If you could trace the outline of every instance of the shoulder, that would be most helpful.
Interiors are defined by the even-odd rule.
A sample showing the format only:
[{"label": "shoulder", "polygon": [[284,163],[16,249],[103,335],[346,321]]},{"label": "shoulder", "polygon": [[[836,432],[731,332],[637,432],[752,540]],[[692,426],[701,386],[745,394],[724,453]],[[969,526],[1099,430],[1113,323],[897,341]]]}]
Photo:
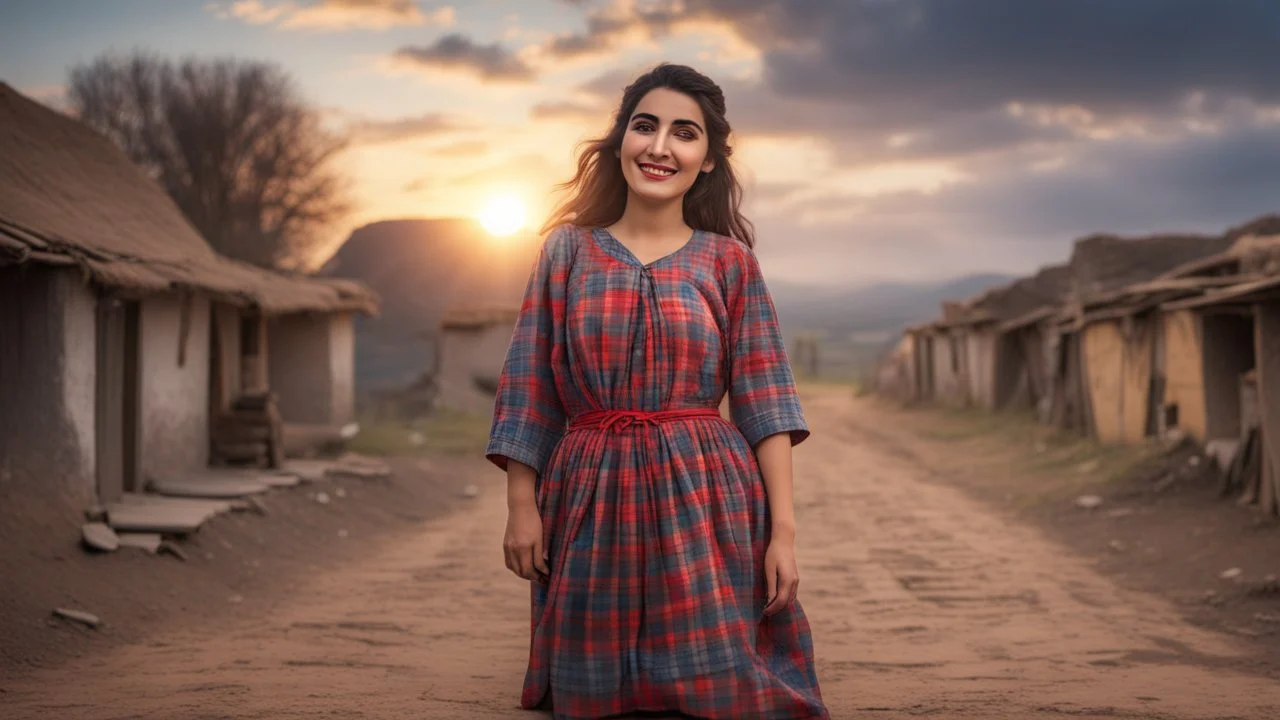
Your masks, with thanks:
[{"label": "shoulder", "polygon": [[735,238],[711,232],[704,232],[708,244],[715,259],[716,266],[722,276],[733,278],[753,275],[759,272],[757,260],[754,251],[744,243]]},{"label": "shoulder", "polygon": [[553,259],[572,259],[575,255],[582,242],[587,236],[589,229],[568,223],[554,227],[543,236],[541,249],[543,254]]}]

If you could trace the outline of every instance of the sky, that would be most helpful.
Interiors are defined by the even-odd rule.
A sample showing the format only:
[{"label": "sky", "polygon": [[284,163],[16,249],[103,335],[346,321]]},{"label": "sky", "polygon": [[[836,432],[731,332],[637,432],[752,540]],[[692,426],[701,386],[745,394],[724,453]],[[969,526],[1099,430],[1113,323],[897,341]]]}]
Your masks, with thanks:
[{"label": "sky", "polygon": [[295,79],[302,94],[353,140],[340,161],[355,194],[354,226],[379,219],[476,215],[493,197],[523,197],[536,224],[550,208],[552,185],[569,177],[578,143],[603,132],[627,82],[659,61],[689,63],[723,87],[734,132],[734,161],[747,184],[746,212],[758,227],[758,254],[771,277],[827,285],[884,280],[928,281],[977,272],[1026,274],[1069,257],[1072,240],[1090,233],[1218,232],[1280,206],[1280,4],[1269,0],[410,0],[0,0],[0,80],[52,106],[62,102],[68,69],[106,52],[150,51],[167,56],[233,57],[277,63]]}]

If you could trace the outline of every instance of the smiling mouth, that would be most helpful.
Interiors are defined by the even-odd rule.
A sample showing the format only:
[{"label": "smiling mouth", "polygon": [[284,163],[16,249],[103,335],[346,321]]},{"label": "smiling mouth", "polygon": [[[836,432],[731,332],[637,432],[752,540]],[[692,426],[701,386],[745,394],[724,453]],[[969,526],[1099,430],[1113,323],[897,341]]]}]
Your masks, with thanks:
[{"label": "smiling mouth", "polygon": [[644,175],[651,179],[666,179],[676,174],[676,170],[668,167],[647,163],[638,163],[638,166]]}]

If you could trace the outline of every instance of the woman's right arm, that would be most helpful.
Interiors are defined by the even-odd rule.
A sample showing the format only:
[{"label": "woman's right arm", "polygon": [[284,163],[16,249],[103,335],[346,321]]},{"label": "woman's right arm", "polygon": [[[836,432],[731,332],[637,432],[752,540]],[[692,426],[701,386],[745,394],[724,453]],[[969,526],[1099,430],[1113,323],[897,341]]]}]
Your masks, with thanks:
[{"label": "woman's right arm", "polygon": [[538,512],[535,493],[536,470],[518,461],[509,460],[507,466],[507,479],[508,520],[503,544],[506,567],[524,579],[534,580],[539,573],[544,576],[549,574],[543,542],[542,522]]},{"label": "woman's right arm", "polygon": [[565,430],[565,414],[556,385],[556,376],[552,363],[552,350],[561,335],[568,267],[566,238],[564,231],[556,231],[545,242],[531,272],[499,381],[486,457],[507,473],[509,515],[503,544],[508,568],[523,578],[534,580],[538,571],[546,573],[542,529],[536,499],[536,481]]}]

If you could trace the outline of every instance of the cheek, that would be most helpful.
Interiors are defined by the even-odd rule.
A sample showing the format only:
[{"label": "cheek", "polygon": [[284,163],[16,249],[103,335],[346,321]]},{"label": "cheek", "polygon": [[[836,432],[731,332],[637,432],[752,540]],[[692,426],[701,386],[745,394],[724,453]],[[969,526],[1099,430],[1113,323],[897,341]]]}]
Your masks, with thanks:
[{"label": "cheek", "polygon": [[622,160],[631,160],[638,156],[645,148],[648,144],[642,139],[632,135],[625,136],[621,147],[620,155]]},{"label": "cheek", "polygon": [[679,159],[682,167],[690,169],[700,169],[707,156],[707,148],[691,145],[687,145],[679,150]]}]

